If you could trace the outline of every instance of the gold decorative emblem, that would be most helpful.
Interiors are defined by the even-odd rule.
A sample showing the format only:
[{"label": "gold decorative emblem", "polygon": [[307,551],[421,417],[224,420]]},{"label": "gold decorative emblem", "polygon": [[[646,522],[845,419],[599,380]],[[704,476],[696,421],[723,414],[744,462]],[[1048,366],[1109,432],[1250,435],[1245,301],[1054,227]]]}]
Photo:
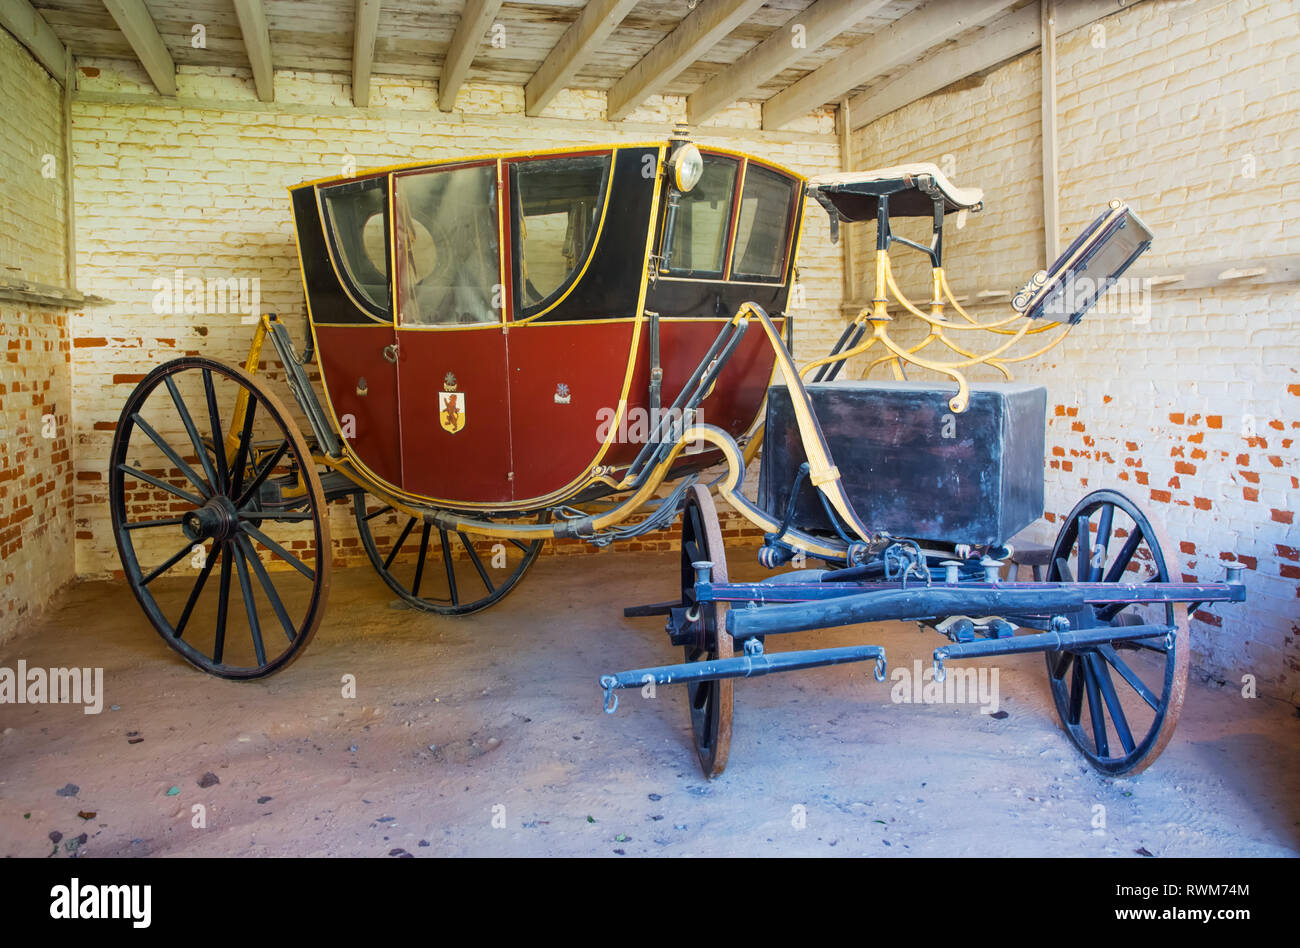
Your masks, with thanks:
[{"label": "gold decorative emblem", "polygon": [[440,394],[439,405],[439,419],[442,428],[450,433],[455,434],[464,428],[466,423],[466,395],[457,391],[457,380],[453,373],[447,372],[444,379],[444,387]]}]

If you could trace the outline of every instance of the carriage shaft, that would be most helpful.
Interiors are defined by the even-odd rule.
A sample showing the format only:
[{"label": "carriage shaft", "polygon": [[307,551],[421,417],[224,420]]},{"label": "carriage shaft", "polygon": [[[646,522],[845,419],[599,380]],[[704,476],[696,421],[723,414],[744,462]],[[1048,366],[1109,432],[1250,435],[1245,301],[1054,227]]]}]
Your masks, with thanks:
[{"label": "carriage shaft", "polygon": [[768,674],[870,660],[877,661],[877,677],[883,675],[885,656],[883,646],[863,645],[768,654],[740,655],[735,657],[645,668],[601,676],[600,685],[608,695],[614,689],[639,688],[653,681],[655,685],[692,683],[724,679],[761,677]]},{"label": "carriage shaft", "polygon": [[1081,630],[1053,631],[948,644],[935,649],[934,654],[935,661],[940,664],[949,659],[974,658],[1042,651],[1058,651],[1109,644],[1116,642],[1165,636],[1172,631],[1172,627],[1157,625],[1140,625],[1142,626],[1105,627]]}]

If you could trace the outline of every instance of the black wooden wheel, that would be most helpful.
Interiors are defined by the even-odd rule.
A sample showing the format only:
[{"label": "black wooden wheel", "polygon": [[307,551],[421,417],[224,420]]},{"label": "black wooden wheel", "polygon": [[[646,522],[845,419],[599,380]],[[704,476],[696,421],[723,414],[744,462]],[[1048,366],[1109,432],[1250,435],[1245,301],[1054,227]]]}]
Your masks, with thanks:
[{"label": "black wooden wheel", "polygon": [[[377,573],[402,600],[414,608],[447,616],[464,616],[481,611],[500,601],[518,585],[541,551],[544,540],[495,539],[437,527],[402,512],[362,491],[353,495],[354,513],[362,544]],[[549,512],[537,516],[538,523],[549,521]]]},{"label": "black wooden wheel", "polygon": [[[681,591],[687,619],[699,633],[697,639],[684,646],[685,662],[708,661],[733,657],[733,641],[725,626],[725,608],[715,603],[699,604],[695,597],[696,562],[711,561],[711,582],[728,583],[726,559],[718,516],[712,497],[706,487],[694,485],[687,494],[682,511],[681,546]],[[733,680],[727,679],[687,684],[688,704],[694,744],[703,773],[709,778],[719,776],[726,768],[732,731]]]},{"label": "black wooden wheel", "polygon": [[139,383],[125,404],[114,434],[109,471],[111,520],[125,576],[148,619],[166,643],[194,666],[218,677],[243,680],[264,677],[289,665],[310,641],[320,621],[327,594],[330,539],[323,489],[306,443],[283,402],[243,370],[201,357],[186,357],[158,366]]},{"label": "black wooden wheel", "polygon": [[[1050,686],[1062,726],[1074,744],[1099,771],[1116,776],[1140,773],[1158,757],[1172,736],[1181,711],[1187,681],[1190,647],[1186,605],[1173,603],[1165,606],[1111,605],[1094,609],[1096,626],[1162,625],[1170,629],[1170,635],[1045,654]],[[1131,500],[1116,491],[1098,490],[1084,497],[1065,521],[1051,553],[1047,580],[1055,582],[1167,583],[1177,564],[1161,530],[1145,517]]]}]

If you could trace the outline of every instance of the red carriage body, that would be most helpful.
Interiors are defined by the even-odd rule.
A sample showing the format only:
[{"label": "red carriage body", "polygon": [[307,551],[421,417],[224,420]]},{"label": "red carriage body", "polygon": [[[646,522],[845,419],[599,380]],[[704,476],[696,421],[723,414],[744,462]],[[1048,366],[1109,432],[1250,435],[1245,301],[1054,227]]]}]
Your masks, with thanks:
[{"label": "red carriage body", "polygon": [[[606,494],[642,448],[655,419],[656,385],[669,405],[741,302],[755,301],[770,311],[783,331],[806,193],[800,175],[744,154],[704,147],[699,183],[681,194],[661,172],[670,142],[491,156],[395,168],[301,185],[291,191],[304,284],[327,405],[353,465],[395,496],[450,509],[520,511]],[[773,351],[757,333],[743,340],[695,418],[741,437],[757,419],[773,369]],[[685,456],[676,470],[685,472],[716,459],[716,451]]]}]

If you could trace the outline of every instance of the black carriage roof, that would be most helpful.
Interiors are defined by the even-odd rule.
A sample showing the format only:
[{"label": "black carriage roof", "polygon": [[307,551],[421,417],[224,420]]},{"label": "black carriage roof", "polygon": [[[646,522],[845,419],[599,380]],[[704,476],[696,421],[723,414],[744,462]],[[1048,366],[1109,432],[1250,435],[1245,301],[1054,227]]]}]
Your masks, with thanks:
[{"label": "black carriage roof", "polygon": [[[482,153],[443,159],[402,163],[361,170],[353,174],[306,180],[288,188],[291,192],[311,187],[329,186],[362,180],[386,174],[514,158],[578,156],[609,151],[663,147],[671,150],[676,141],[666,139],[655,141],[615,142],[539,150],[535,149]],[[778,171],[801,182],[808,182],[806,177],[784,166],[753,154],[715,145],[695,143],[703,152],[723,154],[745,159]]]},{"label": "black carriage roof", "polygon": [[887,196],[891,216],[931,216],[935,201],[942,201],[946,213],[961,210],[979,211],[983,205],[983,189],[958,187],[933,163],[919,162],[883,169],[834,173],[815,176],[807,181],[808,192],[833,215],[837,214],[841,221],[850,222],[876,219],[878,198]]}]

